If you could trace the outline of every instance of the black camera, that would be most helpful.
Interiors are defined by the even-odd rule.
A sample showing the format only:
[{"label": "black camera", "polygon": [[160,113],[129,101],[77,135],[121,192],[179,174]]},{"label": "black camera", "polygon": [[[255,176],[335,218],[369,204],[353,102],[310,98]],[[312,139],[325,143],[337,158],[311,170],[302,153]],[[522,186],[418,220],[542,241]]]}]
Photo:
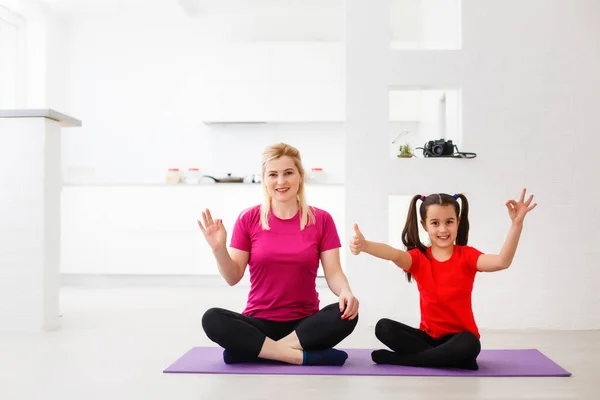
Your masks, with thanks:
[{"label": "black camera", "polygon": [[444,157],[453,156],[455,152],[455,147],[452,142],[452,140],[447,141],[443,139],[433,140],[426,143],[423,149],[423,153],[424,157]]}]

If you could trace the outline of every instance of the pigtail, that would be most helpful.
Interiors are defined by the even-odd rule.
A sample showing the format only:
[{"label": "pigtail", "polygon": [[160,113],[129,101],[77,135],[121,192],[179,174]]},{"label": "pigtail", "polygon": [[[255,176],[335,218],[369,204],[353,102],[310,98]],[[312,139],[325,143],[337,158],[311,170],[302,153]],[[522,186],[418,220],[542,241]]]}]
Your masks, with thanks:
[{"label": "pigtail", "polygon": [[[402,241],[408,251],[417,248],[424,254],[426,255],[426,248],[420,241],[418,225],[416,202],[423,197],[420,195],[415,195],[412,199],[409,208],[404,228],[402,232]],[[406,275],[408,282],[411,282],[411,274],[407,271]]]},{"label": "pigtail", "polygon": [[456,243],[457,245],[466,246],[468,242],[469,228],[468,212],[469,212],[468,200],[462,193],[457,196],[461,199],[462,207],[460,214],[460,220],[457,231]]}]

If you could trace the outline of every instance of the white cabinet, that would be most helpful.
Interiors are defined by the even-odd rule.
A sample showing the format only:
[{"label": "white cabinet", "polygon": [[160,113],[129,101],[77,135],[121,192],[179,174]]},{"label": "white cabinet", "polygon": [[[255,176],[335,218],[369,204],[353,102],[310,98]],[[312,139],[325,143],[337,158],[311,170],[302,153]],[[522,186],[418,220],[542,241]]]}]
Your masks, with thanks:
[{"label": "white cabinet", "polygon": [[329,122],[343,122],[345,118],[345,92],[344,49],[340,44],[326,43],[317,44],[313,43],[307,44],[286,44],[271,48],[270,74],[268,83],[270,91],[269,121],[284,121],[299,122],[306,121]]},{"label": "white cabinet", "polygon": [[105,205],[108,193],[100,188],[89,187],[84,190],[63,190],[61,198],[61,273],[72,273],[93,274],[105,270],[105,262],[108,230],[107,225],[107,209]]},{"label": "white cabinet", "polygon": [[[62,192],[61,251],[61,272],[75,274],[180,275],[217,275],[218,271],[211,251],[197,225],[196,220],[201,218],[203,208],[209,208],[215,218],[221,218],[228,233],[228,242],[236,217],[246,208],[260,203],[262,196],[261,185],[239,184],[214,185],[176,186],[161,185],[151,186],[66,186]],[[307,190],[311,205],[323,208],[331,213],[338,228],[344,249],[347,249],[345,236],[340,228],[344,226],[344,186],[322,185],[308,185]],[[346,259],[342,250],[342,262]]]},{"label": "white cabinet", "polygon": [[266,45],[233,45],[215,51],[200,93],[198,109],[202,119],[207,123],[230,122],[294,122],[331,121],[342,122],[344,118],[345,95],[344,90],[344,59],[342,44],[326,43],[320,44],[312,43],[284,44],[280,45],[272,44]]},{"label": "white cabinet", "polygon": [[268,83],[270,50],[268,44],[250,43],[239,44],[232,43],[228,45],[216,46],[210,50],[206,50],[209,54],[203,67],[204,75],[196,81],[191,83],[196,93],[188,97],[197,99],[195,106],[196,113],[204,122],[215,122],[264,121],[268,107],[269,88]]},{"label": "white cabinet", "polygon": [[343,87],[342,83],[336,82],[299,82],[283,83],[271,86],[268,118],[267,121],[280,122],[343,122],[345,119],[345,112],[344,107],[345,103]]},{"label": "white cabinet", "polygon": [[269,88],[264,82],[243,82],[226,81],[224,82],[212,82],[202,91],[204,92],[199,95],[200,99],[195,108],[204,122],[208,123],[231,122],[262,122],[267,121],[270,97]]}]

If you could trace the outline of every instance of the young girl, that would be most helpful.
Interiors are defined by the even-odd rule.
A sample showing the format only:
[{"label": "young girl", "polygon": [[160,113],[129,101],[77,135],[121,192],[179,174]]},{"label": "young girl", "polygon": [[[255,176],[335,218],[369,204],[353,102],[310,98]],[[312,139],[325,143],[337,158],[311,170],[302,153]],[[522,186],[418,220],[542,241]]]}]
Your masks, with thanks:
[{"label": "young girl", "polygon": [[[375,328],[376,337],[393,351],[377,350],[372,353],[374,363],[424,367],[478,369],[476,359],[480,351],[480,335],[472,312],[471,295],[476,272],[493,272],[507,269],[511,264],[516,250],[526,214],[538,204],[532,204],[533,194],[525,201],[526,190],[524,188],[518,201],[510,200],[505,203],[512,223],[503,247],[498,255],[487,254],[467,245],[469,228],[468,215],[468,201],[464,195],[433,194],[426,196],[417,195],[412,198],[405,226],[402,233],[402,240],[408,251],[402,251],[381,243],[366,241],[356,224],[354,225],[355,235],[350,242],[351,253],[356,255],[365,252],[376,257],[392,261],[406,272],[408,281],[416,280],[420,296],[421,320],[419,330],[386,318],[379,320]],[[432,246],[426,248],[419,239],[416,205],[421,200],[419,209],[420,223],[428,234]],[[459,197],[462,203],[462,212],[458,201]]]}]

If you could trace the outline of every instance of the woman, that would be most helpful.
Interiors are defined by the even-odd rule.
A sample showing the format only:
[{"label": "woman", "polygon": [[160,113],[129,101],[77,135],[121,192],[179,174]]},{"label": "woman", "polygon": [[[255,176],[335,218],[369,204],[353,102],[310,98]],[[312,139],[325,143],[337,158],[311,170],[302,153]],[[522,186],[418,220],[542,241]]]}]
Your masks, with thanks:
[{"label": "woman", "polygon": [[[223,355],[225,363],[255,362],[261,360],[270,360],[299,365],[343,365],[347,357],[347,353],[333,348],[353,331],[357,323],[359,302],[353,295],[340,264],[339,249],[341,245],[333,219],[327,211],[308,206],[304,192],[305,173],[298,150],[290,145],[280,143],[266,148],[263,154],[262,167],[264,203],[242,211],[235,223],[229,250],[226,247],[227,234],[221,220],[213,218],[207,208],[198,224],[213,252],[220,272],[229,285],[233,286],[240,281],[249,265],[251,286],[246,307],[242,314],[219,308],[211,308],[203,315],[202,324],[208,337],[225,349]],[[340,301],[320,309],[315,283],[320,260],[329,287]]]}]

